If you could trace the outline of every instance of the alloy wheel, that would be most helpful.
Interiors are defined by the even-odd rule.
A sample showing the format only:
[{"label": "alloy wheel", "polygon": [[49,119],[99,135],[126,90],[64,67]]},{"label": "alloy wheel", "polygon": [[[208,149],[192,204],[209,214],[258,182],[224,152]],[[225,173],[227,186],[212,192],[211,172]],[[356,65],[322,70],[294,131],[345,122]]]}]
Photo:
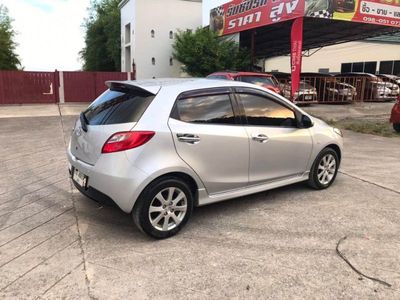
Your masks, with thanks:
[{"label": "alloy wheel", "polygon": [[331,154],[326,154],[326,155],[322,157],[318,166],[317,177],[319,182],[324,185],[328,185],[330,183],[334,176],[336,171],[336,161],[335,157]]},{"label": "alloy wheel", "polygon": [[168,187],[159,192],[152,200],[150,204],[149,211],[149,217],[151,225],[156,229],[160,231],[167,231],[171,230],[175,228],[181,223],[185,216],[187,211],[187,198],[184,192],[180,189],[176,187]]}]

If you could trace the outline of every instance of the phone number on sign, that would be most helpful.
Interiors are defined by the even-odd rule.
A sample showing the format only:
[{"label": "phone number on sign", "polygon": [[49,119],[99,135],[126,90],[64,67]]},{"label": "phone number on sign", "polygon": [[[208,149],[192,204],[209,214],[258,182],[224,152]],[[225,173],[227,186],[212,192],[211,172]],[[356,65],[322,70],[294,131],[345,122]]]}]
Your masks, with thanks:
[{"label": "phone number on sign", "polygon": [[365,22],[372,23],[376,23],[384,25],[400,26],[400,21],[394,20],[390,20],[381,18],[367,17],[363,17],[363,21]]}]

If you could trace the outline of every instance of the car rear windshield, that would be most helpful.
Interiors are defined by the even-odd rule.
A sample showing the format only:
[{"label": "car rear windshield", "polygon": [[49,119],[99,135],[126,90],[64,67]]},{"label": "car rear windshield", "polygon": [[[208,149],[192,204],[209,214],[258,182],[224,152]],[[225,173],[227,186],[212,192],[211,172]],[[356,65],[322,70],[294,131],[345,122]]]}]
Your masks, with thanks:
[{"label": "car rear windshield", "polygon": [[85,119],[88,125],[104,125],[124,123],[137,122],[154,98],[154,95],[141,90],[119,89],[120,90],[110,89],[105,92],[94,101],[84,113]]},{"label": "car rear windshield", "polygon": [[258,85],[261,85],[259,86],[265,85],[276,86],[276,84],[273,79],[272,77],[256,76],[242,76],[240,77],[240,81],[241,81]]}]

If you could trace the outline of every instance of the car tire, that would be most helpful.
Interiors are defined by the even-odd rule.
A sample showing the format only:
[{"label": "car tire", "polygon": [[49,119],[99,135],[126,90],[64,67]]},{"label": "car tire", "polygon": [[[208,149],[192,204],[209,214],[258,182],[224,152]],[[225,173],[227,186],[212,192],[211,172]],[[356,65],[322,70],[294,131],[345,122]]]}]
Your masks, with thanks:
[{"label": "car tire", "polygon": [[393,129],[398,133],[400,133],[400,123],[393,123]]},{"label": "car tire", "polygon": [[322,150],[317,157],[314,162],[310,171],[308,185],[313,188],[319,190],[328,188],[334,181],[336,177],[340,163],[338,155],[334,149],[328,147]]},{"label": "car tire", "polygon": [[180,179],[175,177],[164,177],[153,182],[142,192],[137,201],[132,212],[132,216],[135,224],[141,231],[150,236],[157,239],[162,239],[170,237],[178,233],[185,225],[191,216],[193,210],[194,198],[190,188],[187,183]]}]

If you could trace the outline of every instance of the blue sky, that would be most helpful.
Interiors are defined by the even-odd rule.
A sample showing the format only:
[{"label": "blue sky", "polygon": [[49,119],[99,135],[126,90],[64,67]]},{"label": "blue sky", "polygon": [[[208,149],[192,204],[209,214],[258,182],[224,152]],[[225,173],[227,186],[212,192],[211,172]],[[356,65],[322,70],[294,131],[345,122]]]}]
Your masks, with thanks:
[{"label": "blue sky", "polygon": [[16,40],[18,44],[17,51],[26,70],[40,71],[53,70],[78,70],[82,67],[79,58],[79,52],[84,46],[84,30],[82,26],[84,19],[87,15],[87,8],[90,4],[90,0],[0,0],[0,3],[5,5],[9,10],[10,16],[14,19],[13,26],[17,33]]}]

